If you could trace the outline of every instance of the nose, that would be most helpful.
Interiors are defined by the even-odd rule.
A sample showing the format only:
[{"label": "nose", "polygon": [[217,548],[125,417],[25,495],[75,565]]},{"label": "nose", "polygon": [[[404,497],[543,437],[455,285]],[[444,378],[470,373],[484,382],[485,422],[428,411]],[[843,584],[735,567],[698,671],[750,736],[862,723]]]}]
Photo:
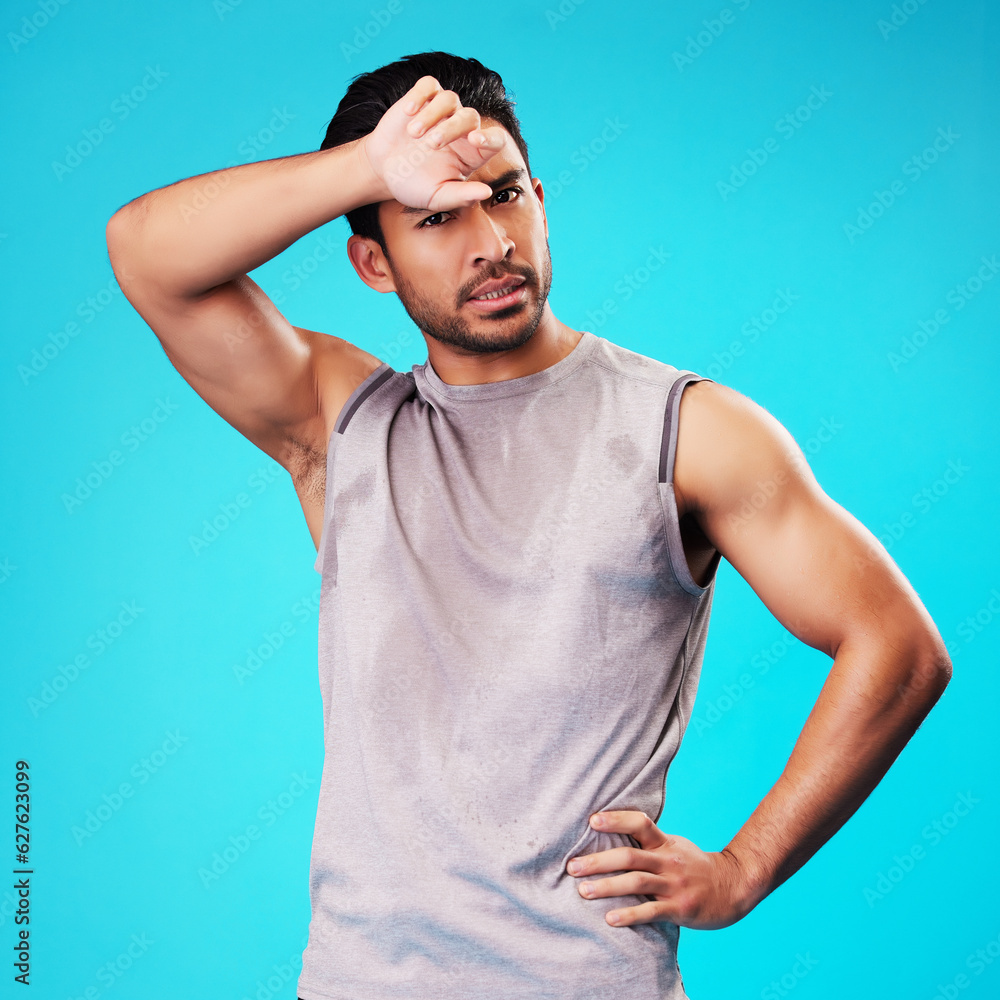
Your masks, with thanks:
[{"label": "nose", "polygon": [[476,267],[486,261],[497,263],[512,256],[515,246],[514,242],[508,237],[504,228],[498,224],[482,204],[478,204],[469,212],[469,255]]}]

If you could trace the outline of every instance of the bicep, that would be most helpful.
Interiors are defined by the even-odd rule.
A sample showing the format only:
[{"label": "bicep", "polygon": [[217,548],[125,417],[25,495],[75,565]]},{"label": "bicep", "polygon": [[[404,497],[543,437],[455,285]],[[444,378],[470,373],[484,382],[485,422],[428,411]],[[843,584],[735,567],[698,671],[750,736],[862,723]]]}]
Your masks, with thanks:
[{"label": "bicep", "polygon": [[803,642],[834,657],[843,643],[860,644],[871,641],[896,645],[938,633],[910,584],[873,534],[822,490],[790,433],[764,409],[728,387],[709,384],[711,388],[682,397],[676,479],[707,537],[744,578],[778,620]]},{"label": "bicep", "polygon": [[161,294],[153,285],[136,283],[124,289],[132,304],[150,326],[174,367],[211,408],[255,443],[272,445],[283,427],[300,423],[318,412],[314,365],[309,341],[286,320],[263,291],[245,274],[192,299]]},{"label": "bicep", "polygon": [[171,363],[201,398],[233,427],[286,468],[294,478],[310,474],[326,454],[328,438],[343,404],[365,377],[381,364],[380,360],[340,338],[292,326],[262,289],[245,273],[203,291],[186,293],[171,287],[169,280],[157,274],[156,257],[136,245],[141,228],[134,213],[148,211],[148,202],[141,198],[132,209],[120,210],[109,220],[106,231],[109,259],[124,294],[154,332]]}]

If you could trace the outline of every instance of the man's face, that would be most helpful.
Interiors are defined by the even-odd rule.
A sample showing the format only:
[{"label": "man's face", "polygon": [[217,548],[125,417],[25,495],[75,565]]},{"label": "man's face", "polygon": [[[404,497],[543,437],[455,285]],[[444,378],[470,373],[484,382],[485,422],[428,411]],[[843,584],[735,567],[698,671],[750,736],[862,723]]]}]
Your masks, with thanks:
[{"label": "man's face", "polygon": [[[551,264],[540,182],[533,186],[518,148],[506,130],[504,147],[468,179],[484,182],[493,188],[492,198],[474,205],[436,213],[408,208],[393,200],[379,205],[379,217],[390,256],[386,261],[400,300],[414,323],[429,337],[463,351],[479,354],[516,349],[530,340],[542,318],[551,284]],[[510,292],[498,298],[482,299],[491,291]],[[484,128],[497,123],[483,118]]]}]

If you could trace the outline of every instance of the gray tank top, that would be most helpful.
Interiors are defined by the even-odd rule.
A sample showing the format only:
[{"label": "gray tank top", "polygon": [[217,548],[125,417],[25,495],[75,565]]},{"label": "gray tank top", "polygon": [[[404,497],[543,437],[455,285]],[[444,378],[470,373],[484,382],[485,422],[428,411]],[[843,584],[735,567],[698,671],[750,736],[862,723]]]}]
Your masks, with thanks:
[{"label": "gray tank top", "polygon": [[585,900],[565,866],[570,857],[637,842],[627,835],[594,831],[588,817],[601,809],[634,809],[661,818],[666,774],[691,716],[706,638],[718,556],[704,588],[692,579],[683,553],[672,479],[682,387],[702,377],[643,356],[586,331],[572,352],[545,370],[504,381],[473,385],[447,385],[427,362],[403,373],[383,364],[358,386],[342,409],[329,442],[324,526],[315,567],[322,575],[319,620],[319,671],[325,727],[325,757],[311,859],[311,920],[297,995],[305,1000],[564,1000],[686,997],[677,963],[679,927],[666,921],[615,928],[605,922],[606,911],[653,899],[641,894]]}]

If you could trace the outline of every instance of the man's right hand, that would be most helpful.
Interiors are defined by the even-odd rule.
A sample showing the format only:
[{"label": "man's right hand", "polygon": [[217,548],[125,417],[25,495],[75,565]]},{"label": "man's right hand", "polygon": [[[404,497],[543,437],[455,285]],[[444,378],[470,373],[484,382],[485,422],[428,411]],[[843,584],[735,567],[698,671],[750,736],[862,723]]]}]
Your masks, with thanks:
[{"label": "man's right hand", "polygon": [[475,109],[463,107],[455,91],[445,90],[433,76],[424,76],[398,101],[387,110],[374,130],[359,141],[359,151],[385,192],[385,201],[391,198],[407,206],[437,212],[471,205],[492,195],[492,190],[484,183],[466,179],[500,150],[504,141],[504,131],[499,125],[482,129],[480,115]]}]

